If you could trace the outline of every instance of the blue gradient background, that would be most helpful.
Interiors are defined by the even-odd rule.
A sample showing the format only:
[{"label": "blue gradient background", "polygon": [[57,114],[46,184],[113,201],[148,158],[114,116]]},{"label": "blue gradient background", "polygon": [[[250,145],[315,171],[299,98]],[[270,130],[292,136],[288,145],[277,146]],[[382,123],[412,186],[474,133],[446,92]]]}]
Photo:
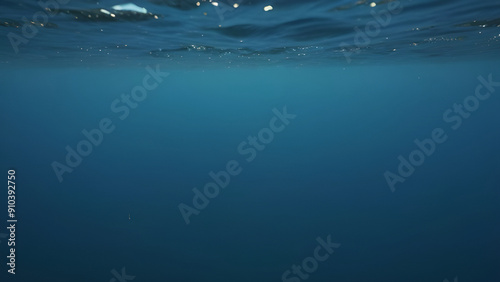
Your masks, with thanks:
[{"label": "blue gradient background", "polygon": [[[171,58],[149,56],[151,50],[175,46],[170,40],[194,44],[183,31],[207,23],[187,20],[189,13],[157,8],[181,21],[178,34],[157,32],[161,25],[129,24],[149,33],[139,33],[145,40],[134,39],[134,29],[115,36],[123,42],[136,43],[135,48],[106,55],[78,50],[69,38],[89,37],[78,44],[96,47],[110,38],[90,31],[103,27],[113,33],[121,26],[98,23],[78,24],[66,18],[54,18],[61,29],[44,30],[15,56],[7,42],[0,43],[0,175],[6,178],[8,169],[16,169],[16,276],[7,275],[6,257],[8,252],[5,238],[0,238],[0,281],[111,281],[113,270],[135,276],[134,281],[173,281],[177,282],[214,281],[281,281],[284,272],[313,254],[319,236],[342,245],[310,275],[308,281],[440,282],[458,277],[458,281],[500,281],[500,204],[500,86],[456,131],[441,117],[446,110],[475,92],[479,75],[500,81],[497,27],[467,30],[467,40],[440,41],[416,51],[403,50],[392,56],[392,43],[382,43],[384,34],[373,40],[373,46],[352,58],[356,61],[348,65],[341,54],[322,49],[294,62],[280,61],[281,55],[263,54],[271,63],[243,57],[208,59],[211,53],[180,52]],[[429,1],[404,2],[406,11],[384,33],[403,35],[421,22],[423,11],[437,9],[429,15],[437,22],[424,22],[420,27],[445,22],[434,35],[456,36],[454,25],[478,19],[494,19],[493,1],[476,2],[471,14],[461,13],[468,1],[442,1],[434,7]],[[429,138],[434,128],[443,128],[448,137],[392,194],[383,175],[386,170],[397,172],[399,154],[406,157],[417,148],[413,141]],[[186,225],[178,207],[181,202],[192,206],[194,186],[201,190],[210,180],[209,172],[223,170],[230,159],[240,162],[242,173],[231,178],[229,185]],[[100,120],[108,117],[116,128],[61,182],[50,165],[55,161],[65,163],[66,145],[74,148],[84,137],[80,131],[97,128]],[[122,120],[109,108],[113,101],[143,82],[147,66],[156,67],[171,74]],[[239,144],[268,126],[274,108],[283,109],[296,116],[250,163],[236,150]],[[0,233],[7,233],[7,184],[5,180],[0,199]],[[330,38],[329,33],[315,42],[300,42],[309,46],[334,46],[354,34]],[[287,46],[315,30],[311,29],[283,31]],[[353,9],[337,20],[361,25],[368,17],[356,18],[360,10]],[[258,51],[272,39],[257,36],[244,45]],[[225,18],[231,25],[245,20],[244,14],[227,14]],[[294,1],[286,20],[304,15]],[[209,33],[208,46],[229,39]],[[417,42],[417,35],[408,35],[401,45]],[[433,17],[445,10],[451,4],[450,17]],[[2,38],[14,28],[0,26]],[[155,6],[148,2],[135,2],[152,10]],[[89,7],[95,4],[83,1],[71,3]],[[255,17],[253,24],[267,25],[262,19]],[[13,12],[3,17],[16,19],[20,15]],[[101,5],[111,6],[117,2],[105,1]]]},{"label": "blue gradient background", "polygon": [[[110,270],[125,267],[128,274],[137,276],[134,281],[279,281],[283,272],[312,254],[318,236],[324,238],[329,234],[341,247],[310,276],[311,281],[437,281],[458,276],[460,281],[494,281],[498,276],[498,205],[500,176],[498,90],[454,132],[442,118],[442,112],[475,92],[478,75],[500,77],[493,62],[441,65],[394,65],[341,68],[268,69],[173,72],[122,122],[109,108],[113,100],[142,82],[145,69],[125,69],[117,71],[106,69],[20,69],[2,70],[3,95],[0,111],[4,135],[1,140],[2,170],[17,169],[17,281],[93,281],[111,279]],[[191,224],[185,225],[177,206],[181,202],[192,205],[193,187],[202,188],[210,179],[207,173],[224,169],[227,160],[238,160],[243,170],[200,214],[191,217]],[[444,128],[449,138],[403,183],[398,184],[392,194],[383,177],[385,170],[396,171],[400,154],[406,157],[415,147],[412,140],[428,138],[435,127]],[[97,127],[98,120],[110,117],[116,127],[72,173],[63,174],[64,181],[60,184],[51,166],[52,161],[64,162],[66,144],[74,148],[83,137],[80,131]],[[237,145],[269,124],[273,108],[285,107],[297,117],[248,164],[237,150]],[[6,254],[6,246],[2,242],[1,251]]]}]

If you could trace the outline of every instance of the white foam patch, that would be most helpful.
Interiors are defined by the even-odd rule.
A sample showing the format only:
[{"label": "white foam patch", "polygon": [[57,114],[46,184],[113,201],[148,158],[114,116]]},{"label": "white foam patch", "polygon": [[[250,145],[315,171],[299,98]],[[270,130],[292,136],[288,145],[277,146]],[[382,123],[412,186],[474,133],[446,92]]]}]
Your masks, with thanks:
[{"label": "white foam patch", "polygon": [[121,11],[134,11],[140,13],[146,14],[147,13],[147,9],[138,6],[132,3],[128,3],[126,4],[116,5],[112,7],[114,10]]}]

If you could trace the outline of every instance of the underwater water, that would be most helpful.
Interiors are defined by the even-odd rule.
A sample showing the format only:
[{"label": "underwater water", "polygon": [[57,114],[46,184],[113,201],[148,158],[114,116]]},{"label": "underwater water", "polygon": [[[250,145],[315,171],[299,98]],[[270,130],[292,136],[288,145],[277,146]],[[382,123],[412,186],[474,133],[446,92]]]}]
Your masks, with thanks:
[{"label": "underwater water", "polygon": [[0,281],[172,281],[181,282],[210,281],[427,282],[500,281],[500,68],[500,1],[348,0],[337,1],[249,0],[213,1],[157,0],[128,2],[108,0],[1,1],[0,6],[0,169],[4,179],[0,201]]}]

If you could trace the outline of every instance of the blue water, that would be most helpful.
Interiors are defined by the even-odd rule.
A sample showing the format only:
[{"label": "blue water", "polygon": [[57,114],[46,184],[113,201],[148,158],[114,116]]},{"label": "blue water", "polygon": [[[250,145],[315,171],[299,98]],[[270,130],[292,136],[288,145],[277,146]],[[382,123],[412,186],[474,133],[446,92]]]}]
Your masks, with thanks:
[{"label": "blue water", "polygon": [[124,11],[112,7],[125,1],[59,1],[56,8],[31,1],[2,1],[0,17],[0,158],[1,176],[15,169],[16,203],[15,274],[8,273],[10,256],[6,181],[0,201],[0,281],[220,281],[416,282],[500,281],[500,149],[500,47],[500,3],[496,1],[239,1],[218,3],[172,0],[135,1],[148,12]]}]

